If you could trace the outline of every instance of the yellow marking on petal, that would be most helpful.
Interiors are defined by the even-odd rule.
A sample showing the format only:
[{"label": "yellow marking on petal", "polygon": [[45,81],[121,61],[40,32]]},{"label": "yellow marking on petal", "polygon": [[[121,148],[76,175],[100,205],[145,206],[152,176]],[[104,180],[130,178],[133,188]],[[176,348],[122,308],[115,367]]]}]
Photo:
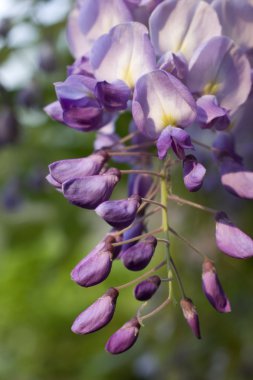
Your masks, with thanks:
[{"label": "yellow marking on petal", "polygon": [[208,95],[216,95],[216,94],[220,89],[221,85],[218,83],[212,82],[208,82],[210,83],[207,83],[203,90],[203,94]]},{"label": "yellow marking on petal", "polygon": [[162,117],[162,121],[163,127],[165,127],[169,125],[174,126],[172,125],[176,125],[176,121],[174,117],[173,119],[173,116],[169,114],[163,113]]},{"label": "yellow marking on petal", "polygon": [[124,68],[122,76],[122,80],[131,88],[135,87],[134,86],[134,81],[131,68],[129,64],[126,68]]}]

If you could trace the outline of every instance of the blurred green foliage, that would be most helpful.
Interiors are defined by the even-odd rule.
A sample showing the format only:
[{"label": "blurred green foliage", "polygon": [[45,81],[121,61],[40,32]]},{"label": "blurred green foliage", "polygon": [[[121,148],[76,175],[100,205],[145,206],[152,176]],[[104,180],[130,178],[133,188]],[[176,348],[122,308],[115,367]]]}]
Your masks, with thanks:
[{"label": "blurred green foliage", "polygon": [[[1,147],[0,157],[1,212],[0,249],[0,379],[23,380],[110,380],[114,379],[209,380],[245,380],[253,377],[252,348],[253,332],[250,327],[253,316],[252,289],[252,261],[238,262],[217,253],[214,242],[214,221],[200,211],[173,205],[169,211],[171,224],[201,249],[217,259],[218,272],[231,301],[233,312],[229,315],[222,315],[215,312],[204,298],[201,288],[201,262],[189,248],[172,239],[172,249],[188,293],[198,307],[203,337],[202,341],[196,341],[189,331],[176,301],[162,312],[146,322],[135,348],[122,355],[113,357],[104,352],[103,347],[110,334],[133,316],[139,304],[132,298],[132,290],[124,290],[119,298],[115,317],[110,325],[94,334],[82,337],[71,334],[70,327],[75,317],[107,289],[132,279],[134,275],[126,271],[120,263],[115,261],[110,279],[95,288],[84,289],[71,282],[69,274],[74,265],[101,239],[107,230],[106,226],[94,213],[73,207],[59,194],[48,186],[44,178],[49,163],[59,159],[84,156],[92,151],[93,134],[80,134],[49,120],[42,110],[45,105],[54,100],[53,82],[65,79],[65,66],[72,63],[64,38],[65,17],[49,25],[38,20],[35,16],[39,5],[45,7],[50,1],[23,1],[16,3],[28,11],[10,17],[11,30],[0,40],[1,47],[0,61],[3,68],[13,57],[22,57],[23,50],[36,51],[32,59],[32,69],[26,85],[1,83],[1,110],[8,107],[16,117],[19,127],[19,132],[14,141]],[[216,207],[217,203],[233,209],[229,214],[248,232],[252,232],[252,208],[247,201],[236,200],[218,187],[212,193],[204,190],[191,199]],[[22,23],[29,24],[36,32],[35,38],[18,46],[11,42],[10,31]],[[54,53],[55,67],[47,71],[41,69],[37,61],[39,52],[44,44],[49,44]],[[181,173],[179,168],[174,174],[173,191],[184,196],[188,196],[182,185]],[[22,92],[34,86],[30,105],[22,97]],[[126,182],[122,181],[114,196],[119,197],[126,193]],[[167,289],[165,284],[151,307],[163,300]],[[155,262],[159,262],[163,252],[157,250]],[[126,123],[123,119],[118,125],[119,133]],[[58,7],[61,8],[62,2],[58,0]],[[175,290],[176,300],[179,293]]]}]

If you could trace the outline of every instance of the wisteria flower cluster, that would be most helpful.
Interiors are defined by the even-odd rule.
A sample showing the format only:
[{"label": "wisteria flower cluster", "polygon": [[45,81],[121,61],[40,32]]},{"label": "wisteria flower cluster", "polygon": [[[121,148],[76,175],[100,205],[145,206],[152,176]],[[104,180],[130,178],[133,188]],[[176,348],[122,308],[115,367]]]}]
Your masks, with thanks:
[{"label": "wisteria flower cluster", "polygon": [[[134,296],[137,300],[146,302],[154,296],[163,282],[167,281],[169,291],[163,303],[147,314],[143,314],[143,306],[136,311],[135,315],[110,337],[105,349],[112,354],[118,354],[130,348],[136,341],[144,321],[171,303],[173,282],[178,285],[182,296],[180,302],[183,315],[196,337],[200,339],[200,329],[197,311],[193,301],[187,296],[171,252],[169,239],[171,233],[186,243],[186,239],[168,223],[168,202],[189,205],[210,213],[216,224],[216,243],[220,251],[234,258],[243,259],[253,257],[253,240],[235,225],[224,211],[218,211],[182,198],[172,193],[173,167],[181,164],[184,184],[190,193],[200,190],[206,174],[206,168],[198,159],[198,147],[207,148],[214,163],[218,166],[221,182],[226,189],[237,197],[253,199],[253,173],[245,168],[241,157],[236,153],[234,140],[233,127],[238,110],[242,110],[251,95],[252,73],[250,62],[250,53],[253,48],[253,1],[221,0],[207,1],[191,0],[78,0],[68,19],[67,36],[70,49],[76,61],[68,67],[66,81],[55,83],[57,100],[45,108],[48,115],[68,127],[81,132],[97,131],[94,143],[94,153],[87,157],[61,160],[50,164],[47,180],[73,205],[95,211],[111,228],[107,235],[76,265],[71,274],[72,280],[82,287],[91,287],[104,281],[109,275],[114,261],[119,259],[128,270],[137,272],[145,269],[152,260],[158,244],[165,244],[165,259],[130,282],[117,287],[112,287],[75,319],[71,330],[77,334],[87,334],[102,328],[110,322],[114,314],[118,297],[124,288],[135,285]],[[210,303],[218,312],[227,313],[231,311],[230,303],[223,289],[217,274],[214,261],[190,245],[203,259],[202,276],[203,292]],[[128,175],[128,193],[125,199],[110,200],[113,191],[124,175]],[[117,134],[116,121],[124,113],[131,114],[131,125],[121,126],[121,137]],[[161,225],[151,231],[147,227],[148,220],[161,211]],[[207,129],[213,131],[213,144],[208,146],[195,137],[205,135]],[[163,279],[157,273],[161,267],[166,267],[166,275]],[[128,165],[129,169],[120,169],[121,163]],[[116,167],[110,166],[114,160]]]}]

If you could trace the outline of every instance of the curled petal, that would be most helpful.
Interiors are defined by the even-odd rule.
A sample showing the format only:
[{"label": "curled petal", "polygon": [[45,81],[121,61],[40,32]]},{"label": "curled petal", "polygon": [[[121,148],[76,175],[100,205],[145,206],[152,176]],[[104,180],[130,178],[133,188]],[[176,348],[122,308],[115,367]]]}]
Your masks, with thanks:
[{"label": "curled petal", "polygon": [[126,323],[110,337],[106,344],[106,351],[107,351],[112,354],[119,354],[127,350],[133,346],[136,341],[138,337],[139,331],[141,326],[136,317]]},{"label": "curled petal", "polygon": [[211,6],[202,1],[188,0],[167,0],[158,5],[152,14],[149,22],[150,26],[151,40],[157,54],[160,55],[168,51],[172,51],[174,53],[181,52],[189,60],[198,46],[203,42],[209,40],[210,38],[221,34],[221,27],[216,13]]},{"label": "curled petal", "polygon": [[90,58],[97,80],[102,81],[113,82],[117,80],[122,80],[132,89],[139,77],[155,68],[155,55],[151,44],[148,37],[148,30],[144,25],[135,22],[131,22],[118,25],[111,29],[109,33],[102,36],[95,42],[92,49]]},{"label": "curled petal", "polygon": [[158,64],[159,68],[170,73],[179,79],[182,80],[187,77],[188,69],[188,64],[186,60],[182,54],[180,53],[176,54],[171,52],[167,52],[159,59]]},{"label": "curled petal", "polygon": [[63,115],[64,123],[71,128],[81,131],[86,132],[99,129],[108,122],[108,119],[103,119],[104,115],[103,110],[100,106],[96,100],[94,100],[92,105],[84,108],[80,108],[78,107],[69,109],[64,111]]},{"label": "curled petal", "polygon": [[157,141],[157,146],[159,159],[164,159],[166,156],[169,149],[172,148],[176,155],[181,159],[183,159],[185,155],[184,153],[184,149],[194,149],[194,148],[191,142],[191,139],[188,133],[185,131],[183,129],[171,126],[167,126],[161,133]]},{"label": "curled petal", "polygon": [[120,172],[111,173],[107,173],[100,175],[89,176],[82,178],[75,178],[67,181],[63,183],[63,191],[64,197],[68,199],[70,203],[80,207],[90,209],[94,209],[103,202],[109,199],[111,195],[114,188],[118,182],[120,177]]},{"label": "curled petal", "polygon": [[230,303],[227,297],[224,292],[216,272],[216,270],[213,264],[210,260],[206,259],[203,264],[202,279],[202,287],[205,294],[207,298],[213,307],[218,311],[222,313],[226,313],[231,311]]},{"label": "curled petal", "polygon": [[210,128],[213,126],[218,130],[222,130],[227,128],[230,122],[227,111],[223,108],[219,106],[216,97],[213,95],[204,95],[197,100],[198,114],[197,121],[202,124],[202,128]]},{"label": "curled petal", "polygon": [[183,162],[183,175],[184,183],[187,189],[192,192],[197,191],[202,187],[203,182],[206,171],[205,167],[200,163],[197,160],[193,155],[189,155],[187,156],[186,156]]},{"label": "curled petal", "polygon": [[104,81],[102,82],[98,82],[95,89],[95,93],[97,97],[101,103],[108,111],[112,111],[123,110],[127,108],[127,103],[130,98],[131,94],[131,89],[121,80],[111,83]]},{"label": "curled petal", "polygon": [[44,109],[44,110],[48,115],[50,117],[54,120],[60,122],[60,123],[64,123],[63,116],[63,111],[61,105],[59,101],[55,101],[55,102],[48,104]]},{"label": "curled petal", "polygon": [[137,211],[141,203],[141,199],[138,195],[134,195],[129,198],[121,200],[111,201],[104,202],[97,207],[95,211],[101,217],[109,224],[115,228],[120,229],[124,228],[130,225],[134,220],[136,216]]},{"label": "curled petal", "polygon": [[116,302],[118,296],[118,292],[115,288],[110,288],[107,292],[89,307],[85,310],[77,317],[72,326],[71,329],[74,333],[83,335],[99,330],[110,322],[113,316],[115,310]]},{"label": "curled petal", "polygon": [[148,265],[152,258],[157,244],[157,240],[153,236],[149,236],[151,237],[148,237],[143,241],[137,243],[126,250],[121,254],[121,259],[125,267],[130,270],[134,271],[138,271],[143,269]]},{"label": "curled petal", "polygon": [[234,225],[232,222],[224,212],[220,212],[216,214],[216,244],[220,250],[228,255],[238,259],[245,259],[253,256],[253,240],[247,235]]}]

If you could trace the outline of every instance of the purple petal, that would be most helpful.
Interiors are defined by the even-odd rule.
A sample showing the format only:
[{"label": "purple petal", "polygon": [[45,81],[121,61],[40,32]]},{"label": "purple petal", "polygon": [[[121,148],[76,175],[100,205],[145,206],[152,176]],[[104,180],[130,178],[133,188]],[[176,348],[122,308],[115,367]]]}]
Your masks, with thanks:
[{"label": "purple petal", "polygon": [[95,75],[98,81],[106,81],[110,83],[118,80],[122,80],[131,88],[142,75],[154,69],[156,65],[154,52],[148,37],[148,30],[144,25],[134,22],[118,25],[110,30],[108,34],[101,36],[94,44],[91,53],[91,63],[94,69]]},{"label": "purple petal", "polygon": [[150,236],[145,239],[145,240],[138,243],[132,246],[125,251],[121,253],[121,259],[125,267],[130,270],[134,271],[138,271],[143,269],[148,265],[152,258],[157,244],[157,240],[152,236]]},{"label": "purple petal", "polygon": [[159,159],[163,159],[166,157],[168,150],[172,147],[175,153],[180,159],[184,159],[184,149],[192,149],[194,148],[191,142],[191,139],[188,133],[185,131],[183,129],[171,126],[167,126],[162,132],[159,137],[157,142],[157,146]]},{"label": "purple petal", "polygon": [[45,108],[44,106],[44,110],[48,115],[48,116],[52,118],[52,119],[61,123],[64,123],[63,116],[63,111],[61,105],[59,101],[55,101],[55,102],[48,104]]},{"label": "purple petal", "polygon": [[107,292],[89,307],[78,316],[74,322],[71,328],[72,331],[77,334],[87,334],[99,330],[110,322],[113,316],[115,310],[116,302],[118,296],[118,292],[115,288],[110,288]]},{"label": "purple petal", "polygon": [[110,337],[106,344],[106,351],[107,351],[112,354],[119,354],[127,350],[133,346],[136,341],[138,337],[139,331],[141,326],[136,317],[126,323]]},{"label": "purple petal", "polygon": [[234,225],[232,222],[224,212],[220,212],[216,214],[216,244],[220,250],[228,255],[238,259],[245,259],[253,256],[253,240],[247,235]]},{"label": "purple petal", "polygon": [[198,46],[203,42],[209,40],[210,38],[221,34],[221,27],[216,13],[211,6],[202,1],[199,2],[194,0],[168,0],[162,2],[154,11],[149,19],[151,39],[152,43],[158,55],[171,51],[175,53],[180,52],[189,60]]},{"label": "purple petal", "polygon": [[[141,235],[145,229],[145,226],[142,221],[138,222],[137,221],[137,217],[136,219],[135,224],[123,234],[123,241],[131,239]],[[121,258],[121,254],[129,248],[130,247],[139,242],[137,241],[136,241],[122,245],[121,252],[122,253],[117,257],[120,258]]]},{"label": "purple petal", "polygon": [[218,130],[226,129],[230,122],[227,111],[223,108],[219,106],[216,97],[213,95],[204,95],[197,100],[197,105],[198,109],[197,110],[198,114],[197,121],[201,123],[203,128],[211,128],[213,125]]},{"label": "purple petal", "polygon": [[72,54],[75,58],[79,58],[89,51],[90,49],[90,44],[89,42],[80,30],[79,23],[80,7],[76,6],[70,14],[68,18],[67,31],[67,40],[69,48]]},{"label": "purple petal", "polygon": [[121,80],[111,83],[105,81],[101,82],[98,82],[96,86],[95,93],[98,99],[108,111],[112,111],[123,110],[127,108],[127,103],[130,98],[131,94],[131,89]]},{"label": "purple petal", "polygon": [[236,153],[235,148],[234,137],[231,133],[224,132],[220,133],[219,133],[213,143],[213,148],[214,148],[213,152],[218,161],[222,161],[224,157],[229,157],[240,164],[242,163],[242,158]]},{"label": "purple petal", "polygon": [[188,298],[185,298],[180,301],[180,305],[182,309],[183,313],[184,316],[189,326],[193,332],[195,336],[199,339],[201,339],[200,328],[199,324],[199,320],[197,312],[195,307],[192,301]]},{"label": "purple petal", "polygon": [[159,59],[158,63],[159,69],[163,70],[169,73],[170,73],[179,79],[182,80],[187,77],[188,69],[188,64],[186,60],[182,54],[181,53],[175,54],[171,52],[167,52]]},{"label": "purple petal", "polygon": [[98,104],[98,102],[94,100],[94,105],[89,107],[81,108],[72,108],[68,110],[63,113],[63,117],[65,124],[71,128],[81,131],[86,132],[99,129],[108,122],[108,118],[103,120],[104,115],[103,110]]},{"label": "purple petal", "polygon": [[63,183],[63,191],[64,197],[68,199],[70,203],[83,208],[91,209],[95,209],[99,205],[109,199],[111,195],[114,188],[118,182],[120,178],[120,172],[113,174],[106,173],[102,175],[89,176],[82,178],[77,178],[69,180]]},{"label": "purple petal", "polygon": [[83,259],[78,263],[71,273],[71,277],[73,281],[82,286],[86,287],[93,286],[101,282],[108,277],[111,270],[112,265],[113,253],[113,247],[111,243],[116,240],[111,236],[109,236],[100,243]]},{"label": "purple petal", "polygon": [[141,203],[141,199],[138,195],[134,195],[129,198],[121,200],[111,201],[104,202],[97,207],[95,211],[101,217],[109,224],[115,228],[120,229],[127,227],[135,220],[136,214]]},{"label": "purple petal", "polygon": [[74,63],[71,65],[67,67],[67,72],[68,76],[73,75],[82,75],[88,77],[94,77],[93,72],[88,56],[81,56],[80,58],[76,59]]},{"label": "purple petal", "polygon": [[162,130],[169,125],[185,127],[191,124],[196,119],[196,105],[192,96],[186,87],[176,78],[172,75],[162,70],[157,70],[144,75],[138,80],[134,91],[132,109],[133,117],[137,127],[144,135],[153,139],[159,136]]},{"label": "purple petal", "polygon": [[224,292],[218,277],[214,266],[210,260],[206,259],[203,264],[202,281],[202,287],[205,294],[207,298],[213,307],[218,311],[222,313],[226,313],[231,312],[230,302]]},{"label": "purple petal", "polygon": [[58,182],[49,174],[46,177],[46,179],[50,185],[51,185],[57,189],[59,191],[61,191],[62,185],[62,184]]},{"label": "purple petal", "polygon": [[153,180],[150,175],[142,174],[130,174],[128,178],[128,195],[138,194],[141,197],[145,197],[150,189],[153,183]]},{"label": "purple petal", "polygon": [[206,170],[204,166],[200,163],[199,164],[197,160],[193,155],[190,155],[186,156],[183,162],[183,175],[184,183],[186,187],[190,192],[194,192],[199,190],[202,186],[205,174],[206,174]]},{"label": "purple petal", "polygon": [[214,37],[199,47],[192,58],[189,64],[188,85],[192,92],[201,95],[216,95],[219,106],[233,112],[237,110],[239,106],[247,100],[251,87],[251,71],[249,62],[247,58],[236,46],[233,41],[224,36],[222,37]]},{"label": "purple petal", "polygon": [[159,287],[161,283],[161,280],[159,276],[155,275],[154,275],[143,281],[136,286],[134,290],[134,294],[136,299],[140,301],[146,301],[148,300],[155,294]]},{"label": "purple petal", "polygon": [[241,198],[248,199],[253,199],[253,172],[246,170],[243,165],[228,157],[229,158],[225,158],[220,162],[219,167],[221,175],[221,181],[224,187],[231,193]]},{"label": "purple petal", "polygon": [[108,159],[108,155],[103,151],[92,154],[88,157],[77,159],[72,159],[57,161],[49,165],[49,170],[51,175],[57,182],[61,184],[66,181],[71,179],[78,178],[82,178],[86,176],[90,176],[98,174]]}]

